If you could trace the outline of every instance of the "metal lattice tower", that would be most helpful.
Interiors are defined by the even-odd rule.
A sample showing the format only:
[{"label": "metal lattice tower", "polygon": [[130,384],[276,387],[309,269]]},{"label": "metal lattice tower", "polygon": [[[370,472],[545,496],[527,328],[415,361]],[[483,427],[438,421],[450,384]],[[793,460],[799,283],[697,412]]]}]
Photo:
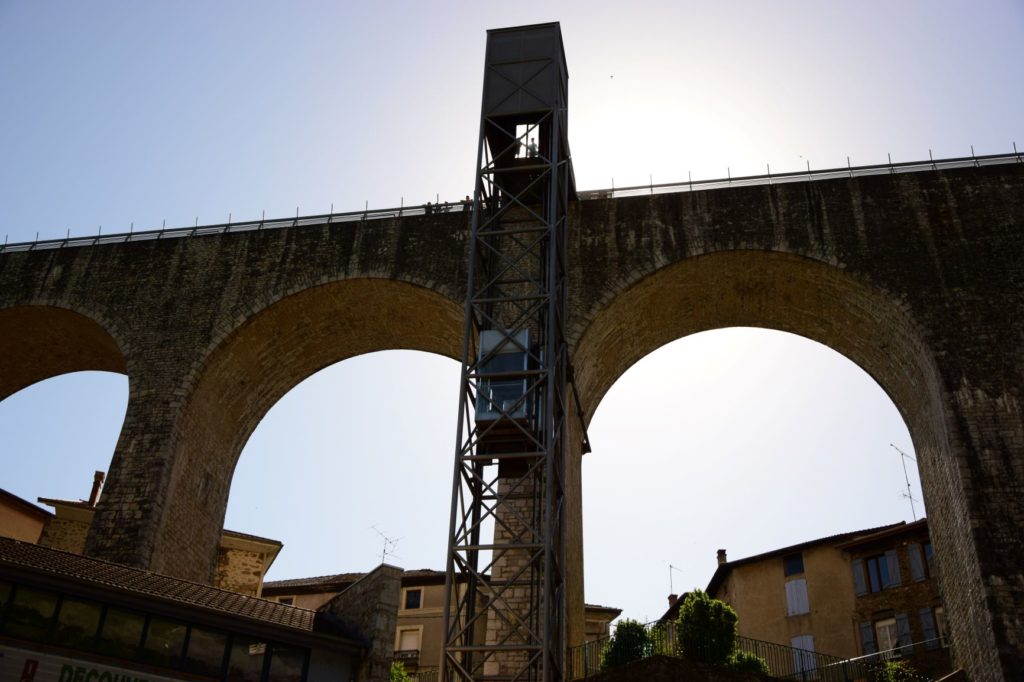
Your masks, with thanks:
[{"label": "metal lattice tower", "polygon": [[567,305],[565,264],[568,201],[576,196],[566,131],[567,73],[558,23],[488,31],[465,319],[462,376],[446,587],[443,679],[450,681],[515,680],[545,682],[563,679],[566,622],[564,486],[570,370],[564,331],[564,312]]}]

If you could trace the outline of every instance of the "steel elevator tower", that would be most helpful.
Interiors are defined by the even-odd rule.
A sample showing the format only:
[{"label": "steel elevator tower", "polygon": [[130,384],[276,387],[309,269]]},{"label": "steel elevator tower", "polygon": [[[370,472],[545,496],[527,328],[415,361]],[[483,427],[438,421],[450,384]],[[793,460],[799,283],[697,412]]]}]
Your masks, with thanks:
[{"label": "steel elevator tower", "polygon": [[463,363],[446,582],[445,639],[442,672],[445,681],[515,680],[545,682],[562,680],[565,645],[565,559],[564,480],[571,372],[565,339],[567,211],[575,189],[566,131],[567,71],[558,23],[488,31],[464,330]]}]

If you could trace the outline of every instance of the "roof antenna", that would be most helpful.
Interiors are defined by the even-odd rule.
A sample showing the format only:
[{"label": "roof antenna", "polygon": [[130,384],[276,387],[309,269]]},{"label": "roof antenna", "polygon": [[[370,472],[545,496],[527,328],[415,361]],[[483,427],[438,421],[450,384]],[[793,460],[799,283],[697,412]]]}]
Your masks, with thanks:
[{"label": "roof antenna", "polygon": [[381,556],[381,564],[385,563],[386,558],[391,556],[401,559],[393,551],[397,545],[401,538],[390,538],[387,536],[374,525],[370,527],[383,539],[383,544]]},{"label": "roof antenna", "polygon": [[912,510],[912,516],[914,521],[916,522],[916,511],[914,505],[914,498],[911,493],[911,485],[910,485],[906,467],[906,458],[916,463],[916,460],[905,452],[890,442],[890,446],[898,452],[901,456],[907,489],[907,493],[901,493],[901,495],[909,500]]},{"label": "roof antenna", "polygon": [[682,572],[683,570],[670,564],[669,565],[670,589],[670,594],[675,594],[673,582],[672,577],[672,571]]}]

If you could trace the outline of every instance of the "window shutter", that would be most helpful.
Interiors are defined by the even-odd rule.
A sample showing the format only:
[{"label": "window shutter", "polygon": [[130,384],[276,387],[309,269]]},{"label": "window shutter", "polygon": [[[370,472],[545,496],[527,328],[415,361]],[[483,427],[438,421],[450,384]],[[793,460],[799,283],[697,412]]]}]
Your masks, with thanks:
[{"label": "window shutter", "polygon": [[884,586],[887,587],[901,585],[901,581],[899,565],[899,561],[895,550],[890,550],[885,553],[886,560],[889,576],[889,584]]},{"label": "window shutter", "polygon": [[913,651],[911,630],[908,617],[906,613],[897,613],[895,617],[897,628],[897,636],[901,654],[909,654]]},{"label": "window shutter", "polygon": [[911,577],[913,582],[919,582],[925,580],[925,572],[920,544],[914,543],[907,546],[910,562]]},{"label": "window shutter", "polygon": [[919,612],[919,616],[921,623],[926,649],[933,650],[939,648],[938,636],[931,608],[922,608]]},{"label": "window shutter", "polygon": [[862,622],[860,625],[861,636],[864,656],[865,655],[877,653],[877,649],[874,636],[874,629],[871,622]]},{"label": "window shutter", "polygon": [[867,594],[866,580],[865,575],[863,561],[859,559],[852,561],[852,567],[855,590],[856,595],[862,595]]},{"label": "window shutter", "polygon": [[785,583],[785,587],[787,604],[787,612],[789,616],[804,614],[809,612],[809,603],[807,591],[806,579],[800,579],[792,580]]}]

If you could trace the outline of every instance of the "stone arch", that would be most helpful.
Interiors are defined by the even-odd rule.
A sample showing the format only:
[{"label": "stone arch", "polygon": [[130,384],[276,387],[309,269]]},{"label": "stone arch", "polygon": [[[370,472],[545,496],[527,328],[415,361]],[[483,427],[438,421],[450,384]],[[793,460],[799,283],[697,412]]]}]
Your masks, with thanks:
[{"label": "stone arch", "polygon": [[150,569],[207,582],[212,574],[218,537],[223,522],[231,480],[239,454],[262,417],[290,389],[319,370],[350,357],[379,350],[410,349],[458,357],[461,351],[463,318],[461,305],[427,288],[395,280],[359,278],[324,284],[295,292],[257,310],[247,311],[243,322],[225,336],[206,357],[184,399],[174,432],[173,459],[166,501]]},{"label": "stone arch", "polygon": [[[975,546],[962,472],[970,470],[947,426],[956,420],[934,354],[910,307],[901,299],[841,267],[804,256],[764,250],[737,250],[714,252],[678,261],[645,274],[609,301],[590,320],[575,348],[576,377],[588,422],[608,389],[627,369],[650,352],[674,340],[698,332],[733,326],[761,327],[789,332],[820,342],[847,357],[869,374],[886,392],[906,422],[917,454],[923,491],[929,511],[930,531],[938,553],[956,557],[957,568],[968,575],[981,574],[977,553],[961,550]],[[955,635],[989,619],[989,615],[970,587],[943,573],[940,583]]]},{"label": "stone arch", "polygon": [[99,322],[92,316],[64,307],[42,304],[38,305],[21,305],[0,309],[0,358],[8,358],[4,370],[0,375],[0,400],[40,381],[70,372],[94,370],[128,374],[128,366],[125,354],[110,325]]}]

